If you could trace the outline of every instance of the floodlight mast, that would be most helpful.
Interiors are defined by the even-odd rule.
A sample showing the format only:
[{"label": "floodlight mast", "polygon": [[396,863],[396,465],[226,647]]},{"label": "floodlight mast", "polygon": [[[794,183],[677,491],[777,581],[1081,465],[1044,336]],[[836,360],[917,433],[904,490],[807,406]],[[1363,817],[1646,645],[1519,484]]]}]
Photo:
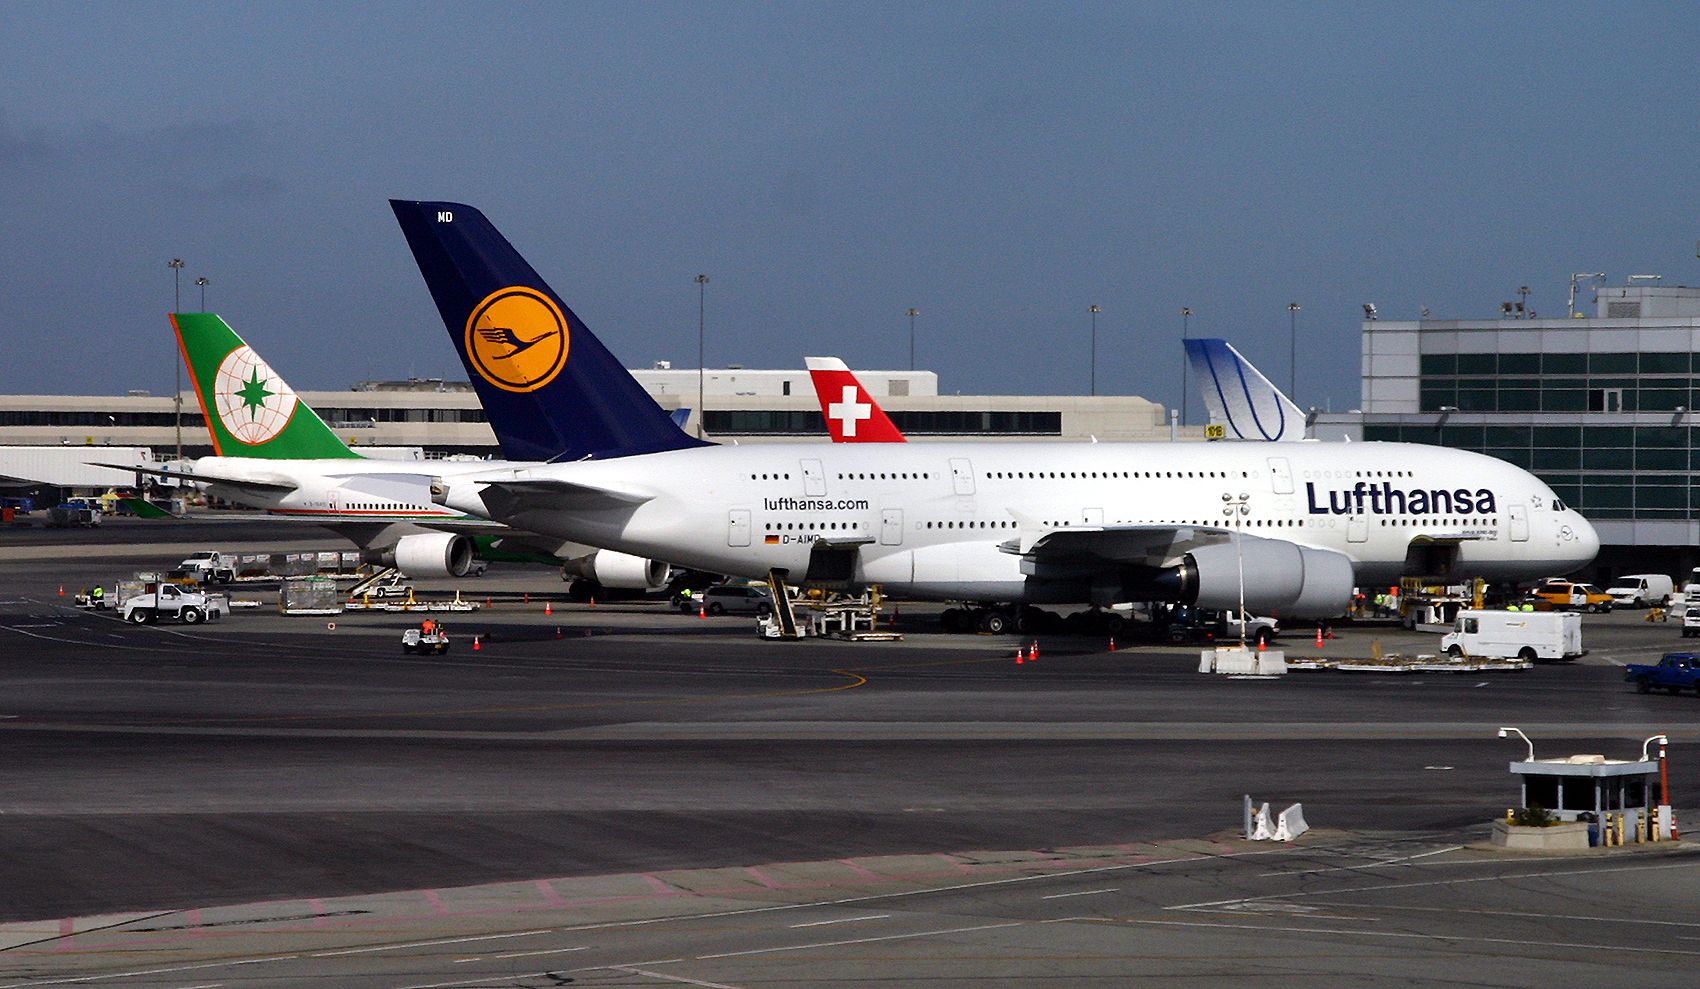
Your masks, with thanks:
[{"label": "floodlight mast", "polygon": [[1567,310],[1567,318],[1573,318],[1577,316],[1575,305],[1579,283],[1584,280],[1603,279],[1607,276],[1602,271],[1592,273],[1572,273],[1570,280],[1570,286]]}]

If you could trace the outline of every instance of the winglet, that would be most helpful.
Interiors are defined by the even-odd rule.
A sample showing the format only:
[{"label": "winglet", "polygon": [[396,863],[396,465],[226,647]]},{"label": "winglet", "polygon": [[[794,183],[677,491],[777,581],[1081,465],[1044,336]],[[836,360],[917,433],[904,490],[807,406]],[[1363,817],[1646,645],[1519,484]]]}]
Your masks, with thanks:
[{"label": "winglet", "polygon": [[906,442],[905,437],[843,361],[834,357],[806,357],[805,362],[817,395],[831,440],[835,443],[881,443]]},{"label": "winglet", "polygon": [[1224,425],[1235,438],[1262,441],[1295,441],[1304,439],[1306,415],[1225,340],[1212,338],[1188,338],[1184,342],[1189,362],[1213,422]]}]

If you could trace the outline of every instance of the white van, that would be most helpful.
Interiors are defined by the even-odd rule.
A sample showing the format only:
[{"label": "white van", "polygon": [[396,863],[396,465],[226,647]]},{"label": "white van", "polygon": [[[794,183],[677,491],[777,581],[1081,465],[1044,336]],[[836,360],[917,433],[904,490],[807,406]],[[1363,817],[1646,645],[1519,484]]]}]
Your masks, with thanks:
[{"label": "white van", "polygon": [[1650,607],[1656,605],[1667,606],[1676,589],[1670,577],[1659,574],[1635,574],[1621,577],[1614,581],[1606,592],[1613,600],[1615,607]]},{"label": "white van", "polygon": [[1581,616],[1573,612],[1528,612],[1465,610],[1456,615],[1453,631],[1442,636],[1441,649],[1454,658],[1465,657],[1490,659],[1571,660],[1585,654],[1581,641]]}]

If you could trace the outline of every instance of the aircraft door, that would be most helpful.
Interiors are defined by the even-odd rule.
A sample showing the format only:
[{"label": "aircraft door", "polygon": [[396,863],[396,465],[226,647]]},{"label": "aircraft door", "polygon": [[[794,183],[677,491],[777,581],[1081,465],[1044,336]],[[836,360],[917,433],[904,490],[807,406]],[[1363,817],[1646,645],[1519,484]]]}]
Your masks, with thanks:
[{"label": "aircraft door", "polygon": [[1348,517],[1348,543],[1363,543],[1367,541],[1368,526],[1367,521],[1367,516],[1359,514]]},{"label": "aircraft door", "polygon": [[884,509],[882,512],[880,538],[880,545],[893,546],[901,545],[903,536],[903,513],[901,509]]},{"label": "aircraft door", "polygon": [[951,458],[949,462],[951,469],[952,479],[955,493],[959,495],[974,495],[974,480],[971,462],[966,458]]},{"label": "aircraft door", "polygon": [[1283,457],[1272,457],[1267,459],[1271,480],[1272,492],[1276,494],[1290,494],[1294,493],[1293,480],[1288,459]]},{"label": "aircraft door", "polygon": [[1527,507],[1523,505],[1508,505],[1510,537],[1512,541],[1525,542],[1529,540],[1529,521]]},{"label": "aircraft door", "polygon": [[826,495],[826,483],[821,461],[817,459],[805,459],[800,461],[806,496],[818,497]]},{"label": "aircraft door", "polygon": [[727,545],[734,547],[749,546],[751,541],[751,511],[743,509],[733,509],[729,511]]}]

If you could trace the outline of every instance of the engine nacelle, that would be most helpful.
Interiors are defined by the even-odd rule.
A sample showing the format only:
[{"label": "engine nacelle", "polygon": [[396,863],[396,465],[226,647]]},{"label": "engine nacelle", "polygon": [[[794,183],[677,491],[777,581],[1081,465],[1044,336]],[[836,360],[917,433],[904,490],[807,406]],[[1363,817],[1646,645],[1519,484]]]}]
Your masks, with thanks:
[{"label": "engine nacelle", "polygon": [[1355,581],[1350,558],[1337,552],[1300,546],[1286,541],[1243,535],[1238,552],[1233,541],[1201,547],[1189,553],[1175,573],[1180,601],[1212,609],[1239,608],[1241,597],[1241,570],[1243,566],[1244,606],[1249,612],[1277,617],[1328,618],[1345,612]]},{"label": "engine nacelle", "polygon": [[462,577],[468,573],[475,556],[474,542],[467,536],[450,533],[428,533],[403,536],[393,547],[378,554],[380,563],[395,567],[409,575],[417,577]]},{"label": "engine nacelle", "polygon": [[598,550],[593,553],[567,561],[563,566],[563,574],[594,580],[600,586],[613,589],[653,591],[665,587],[670,567],[665,562],[609,550]]}]

